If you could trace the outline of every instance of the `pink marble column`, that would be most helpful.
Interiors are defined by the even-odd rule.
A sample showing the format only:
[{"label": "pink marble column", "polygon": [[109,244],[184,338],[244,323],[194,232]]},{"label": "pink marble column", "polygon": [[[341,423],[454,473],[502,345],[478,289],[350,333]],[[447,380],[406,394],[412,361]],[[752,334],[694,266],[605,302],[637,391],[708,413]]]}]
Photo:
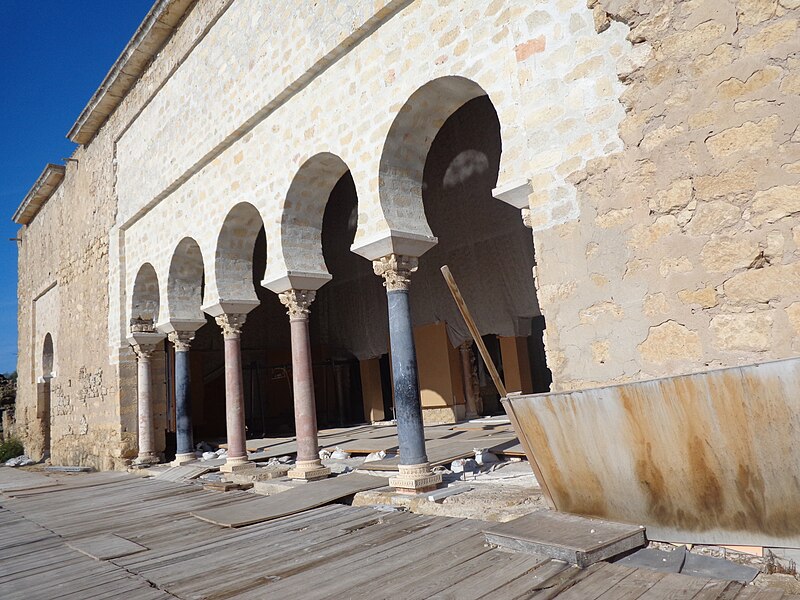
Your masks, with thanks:
[{"label": "pink marble column", "polygon": [[287,308],[290,319],[292,354],[292,374],[297,446],[298,450],[295,468],[288,472],[288,476],[293,479],[311,480],[325,478],[330,474],[330,469],[322,466],[319,454],[312,360],[308,324],[309,308],[315,297],[315,291],[293,289],[279,294],[279,299]]},{"label": "pink marble column", "polygon": [[138,455],[135,462],[139,464],[149,464],[159,462],[158,454],[155,449],[153,402],[152,395],[151,356],[156,346],[135,344],[133,348],[137,356],[138,414]]},{"label": "pink marble column", "polygon": [[241,336],[241,330],[246,318],[246,314],[223,314],[216,317],[217,324],[222,328],[224,339],[226,402],[227,459],[220,469],[223,472],[231,472],[254,467],[252,463],[247,460],[244,398],[240,342]]}]

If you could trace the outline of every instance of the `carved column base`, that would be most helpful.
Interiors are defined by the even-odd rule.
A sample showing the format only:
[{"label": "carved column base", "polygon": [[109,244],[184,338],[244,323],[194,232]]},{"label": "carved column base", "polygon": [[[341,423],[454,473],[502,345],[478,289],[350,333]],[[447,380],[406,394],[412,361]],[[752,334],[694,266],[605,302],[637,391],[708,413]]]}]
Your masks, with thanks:
[{"label": "carved column base", "polygon": [[171,466],[182,466],[188,464],[197,460],[197,456],[193,453],[187,453],[183,454],[176,454],[175,459],[171,462]]},{"label": "carved column base", "polygon": [[432,473],[429,463],[423,463],[414,465],[399,465],[399,475],[389,479],[389,486],[393,488],[395,492],[406,494],[418,494],[434,490],[442,483],[442,475]]},{"label": "carved column base", "polygon": [[152,453],[148,452],[146,453],[140,453],[137,457],[133,462],[136,465],[146,465],[157,464],[160,462],[160,458],[157,453]]},{"label": "carved column base", "polygon": [[287,475],[290,479],[299,480],[310,481],[327,478],[331,473],[331,469],[327,467],[322,466],[321,461],[317,460],[309,461],[297,461],[294,468],[288,471]]},{"label": "carved column base", "polygon": [[256,465],[245,457],[238,457],[232,458],[228,457],[225,462],[220,468],[220,472],[227,473],[232,473],[256,468]]}]

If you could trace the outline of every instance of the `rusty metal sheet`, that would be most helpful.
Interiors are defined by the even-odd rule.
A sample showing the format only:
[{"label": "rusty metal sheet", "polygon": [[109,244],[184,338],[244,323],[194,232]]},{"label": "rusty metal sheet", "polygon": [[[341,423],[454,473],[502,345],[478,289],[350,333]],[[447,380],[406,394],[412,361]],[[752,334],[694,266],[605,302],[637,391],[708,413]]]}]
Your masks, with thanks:
[{"label": "rusty metal sheet", "polygon": [[503,402],[550,503],[558,510],[646,526],[649,539],[696,543],[789,547],[800,547],[800,358],[581,391],[508,397]]}]

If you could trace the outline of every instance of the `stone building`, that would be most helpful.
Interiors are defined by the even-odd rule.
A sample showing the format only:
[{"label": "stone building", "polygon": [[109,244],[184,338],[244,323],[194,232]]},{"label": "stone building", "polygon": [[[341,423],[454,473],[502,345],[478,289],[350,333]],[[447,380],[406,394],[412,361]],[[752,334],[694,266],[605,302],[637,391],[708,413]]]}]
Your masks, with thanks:
[{"label": "stone building", "polygon": [[259,0],[158,0],[67,135],[79,145],[65,165],[47,165],[13,217],[19,225],[19,341],[17,427],[32,456],[50,454],[54,462],[117,469],[133,459],[187,453],[187,441],[227,436],[234,448],[243,436],[293,432],[302,438],[300,475],[315,476],[315,427],[391,418],[394,402],[412,454],[420,410],[413,350],[416,345],[423,421],[451,421],[498,405],[438,268],[448,263],[511,389],[534,391],[575,389],[793,356],[800,350],[800,2],[794,0],[561,0],[409,0],[266,2]]}]

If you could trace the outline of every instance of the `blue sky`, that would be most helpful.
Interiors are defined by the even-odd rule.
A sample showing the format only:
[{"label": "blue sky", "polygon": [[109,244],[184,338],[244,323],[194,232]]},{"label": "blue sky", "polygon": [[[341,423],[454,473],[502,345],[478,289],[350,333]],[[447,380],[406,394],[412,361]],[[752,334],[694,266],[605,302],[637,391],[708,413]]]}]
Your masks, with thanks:
[{"label": "blue sky", "polygon": [[16,306],[17,257],[16,244],[8,239],[16,237],[18,226],[11,221],[11,216],[48,161],[63,165],[63,158],[70,156],[75,145],[65,137],[69,129],[150,8],[153,0],[3,0],[0,5],[0,128],[2,155],[0,162],[0,374],[16,370],[17,340]]}]

